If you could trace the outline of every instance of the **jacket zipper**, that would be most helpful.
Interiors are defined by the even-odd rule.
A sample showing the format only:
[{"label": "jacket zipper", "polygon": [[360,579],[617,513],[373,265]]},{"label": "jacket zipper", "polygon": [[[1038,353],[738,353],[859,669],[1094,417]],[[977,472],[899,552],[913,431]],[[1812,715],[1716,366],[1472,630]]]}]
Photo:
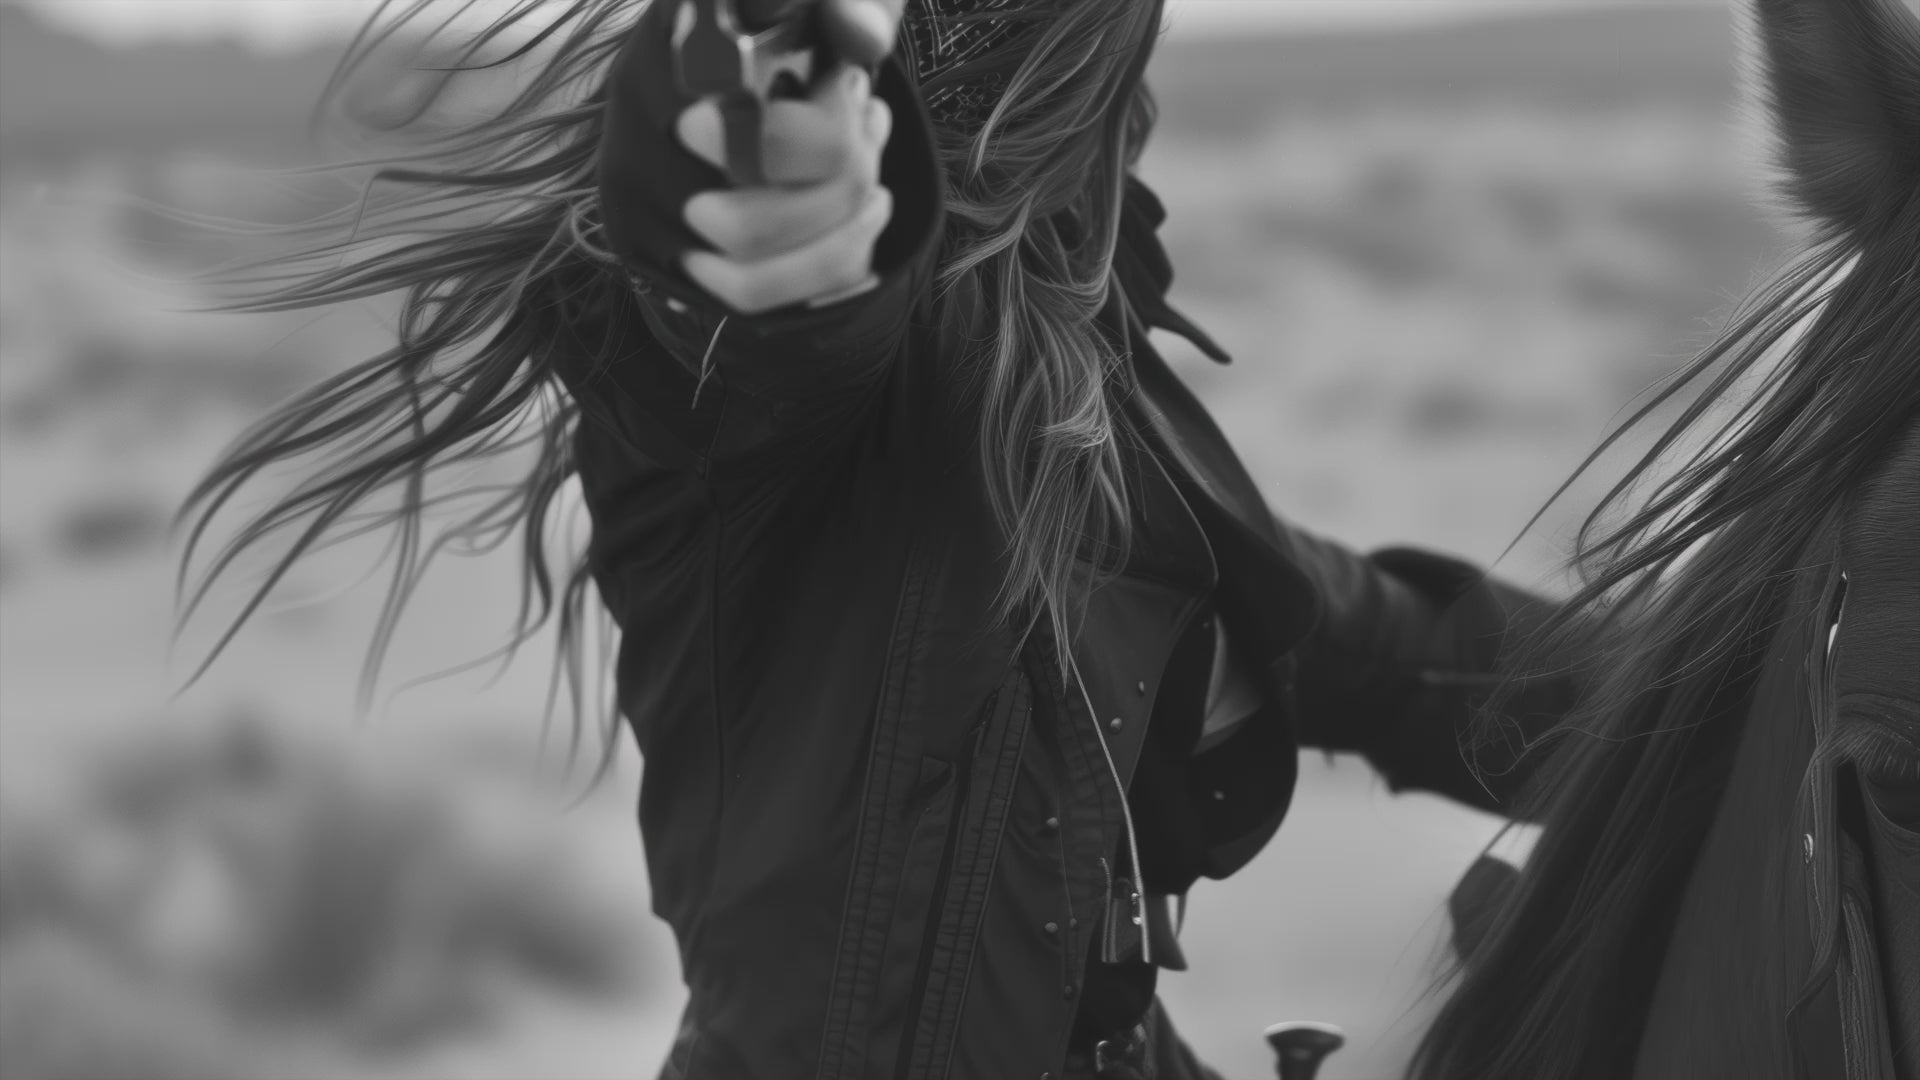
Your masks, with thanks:
[{"label": "jacket zipper", "polygon": [[[910,995],[895,1074],[903,1080],[910,1075],[914,1048],[931,973],[931,963],[938,938],[960,834],[966,815],[966,801],[982,729],[975,734],[967,757],[957,764],[947,835],[942,848],[940,867],[928,902],[927,917],[915,980]],[[997,691],[989,700],[984,711],[990,723],[999,709],[1001,694]]]},{"label": "jacket zipper", "polygon": [[[873,931],[871,913],[865,925],[841,927],[827,1003],[828,1017],[814,1075],[819,1080],[845,1073],[851,1027],[849,1019],[859,993],[856,979],[845,974],[854,953]],[[910,545],[895,607],[895,623],[888,636],[892,650],[882,675],[882,697],[876,704],[874,722],[876,740],[887,724],[898,722],[898,705],[889,710],[886,692],[902,675],[895,668],[906,661],[898,654],[903,635],[911,639],[926,601],[918,587],[927,573],[925,545],[917,539]],[[876,791],[875,768],[885,760],[877,749],[869,749],[868,772],[855,837],[855,873],[876,863],[880,855],[867,853],[869,831],[878,828],[879,815],[884,812]],[[849,897],[854,877],[850,874]]]}]

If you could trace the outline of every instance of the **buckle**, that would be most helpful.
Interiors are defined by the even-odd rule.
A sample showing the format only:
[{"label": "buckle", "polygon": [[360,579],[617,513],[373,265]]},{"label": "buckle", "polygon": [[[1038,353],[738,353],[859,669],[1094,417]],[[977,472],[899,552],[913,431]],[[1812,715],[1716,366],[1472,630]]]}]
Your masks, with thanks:
[{"label": "buckle", "polygon": [[[1105,1077],[1110,1070],[1121,1068],[1134,1070],[1143,1065],[1144,1052],[1146,1041],[1146,1027],[1138,1024],[1123,1036],[1099,1040],[1093,1048],[1093,1070],[1096,1076]],[[1133,1070],[1119,1075],[1136,1075]]]}]

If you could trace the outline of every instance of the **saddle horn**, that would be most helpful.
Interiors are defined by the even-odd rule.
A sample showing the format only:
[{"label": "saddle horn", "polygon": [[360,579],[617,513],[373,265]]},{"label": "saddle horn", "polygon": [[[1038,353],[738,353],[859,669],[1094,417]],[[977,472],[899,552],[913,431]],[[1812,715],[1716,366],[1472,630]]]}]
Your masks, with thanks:
[{"label": "saddle horn", "polygon": [[1264,1036],[1277,1055],[1277,1071],[1279,1080],[1314,1080],[1322,1063],[1329,1055],[1343,1046],[1346,1040],[1343,1031],[1334,1025],[1309,1021],[1293,1021],[1274,1024],[1265,1029]]}]

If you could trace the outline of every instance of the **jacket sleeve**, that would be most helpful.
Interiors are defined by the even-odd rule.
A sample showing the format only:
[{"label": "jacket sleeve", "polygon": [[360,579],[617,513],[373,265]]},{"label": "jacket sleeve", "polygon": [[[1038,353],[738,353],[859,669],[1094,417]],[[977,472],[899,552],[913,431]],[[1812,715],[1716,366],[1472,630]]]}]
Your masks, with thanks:
[{"label": "jacket sleeve", "polygon": [[684,205],[698,192],[725,186],[723,175],[681,145],[673,128],[679,114],[693,102],[674,80],[670,43],[671,3],[646,4],[613,65],[602,92],[603,123],[598,166],[599,217],[607,245],[623,267],[634,298],[630,314],[640,325],[590,333],[620,340],[619,354],[595,356],[599,391],[616,390],[638,412],[673,416],[668,426],[691,453],[715,436],[714,421],[685,423],[697,409],[695,400],[747,398],[763,422],[735,430],[735,451],[771,450],[779,435],[846,430],[847,413],[865,400],[898,351],[919,300],[926,295],[941,230],[940,175],[925,110],[898,55],[883,63],[874,87],[895,113],[893,133],[882,157],[881,181],[894,195],[894,214],[873,251],[879,285],[859,296],[817,307],[797,306],[751,317],[730,312],[687,277],[681,265],[685,252],[705,245],[684,222]]},{"label": "jacket sleeve", "polygon": [[[1577,695],[1570,676],[1552,675],[1522,679],[1509,714],[1496,725],[1478,724],[1480,708],[1501,680],[1499,665],[1506,650],[1522,642],[1554,609],[1550,602],[1500,583],[1460,561],[1410,549],[1388,549],[1364,557],[1332,543],[1289,529],[1300,564],[1319,592],[1323,609],[1316,629],[1297,651],[1296,697],[1298,732],[1302,745],[1362,753],[1394,790],[1423,789],[1487,811],[1510,813],[1525,776],[1518,766],[1520,734],[1544,730],[1571,709]],[[1487,740],[1488,731],[1504,732],[1509,738]]]}]

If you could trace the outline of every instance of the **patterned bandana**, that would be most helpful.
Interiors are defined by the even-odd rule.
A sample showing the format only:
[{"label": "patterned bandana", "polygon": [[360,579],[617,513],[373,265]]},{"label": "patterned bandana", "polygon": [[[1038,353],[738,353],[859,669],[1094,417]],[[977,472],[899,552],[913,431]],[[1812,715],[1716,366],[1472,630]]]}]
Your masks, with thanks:
[{"label": "patterned bandana", "polygon": [[1038,25],[1030,0],[912,0],[904,20],[917,74],[931,119],[941,127],[964,128],[980,125],[996,105],[1010,75],[1017,65],[1018,51],[1001,49],[1015,39],[1020,31]]}]

